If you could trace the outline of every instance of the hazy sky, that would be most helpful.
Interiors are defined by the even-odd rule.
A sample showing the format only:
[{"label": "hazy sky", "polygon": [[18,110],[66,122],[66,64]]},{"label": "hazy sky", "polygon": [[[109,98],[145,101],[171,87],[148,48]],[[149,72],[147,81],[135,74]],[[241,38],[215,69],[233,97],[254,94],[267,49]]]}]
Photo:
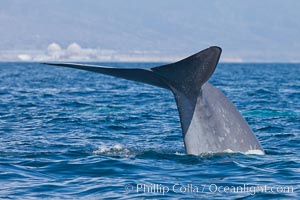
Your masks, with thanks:
[{"label": "hazy sky", "polygon": [[205,1],[197,0],[154,0],[148,1],[132,0],[25,0],[0,0],[0,59],[11,53],[21,51],[31,53],[36,50],[47,51],[49,44],[55,42],[64,50],[72,43],[76,43],[84,49],[112,52],[109,54],[128,54],[133,53],[147,55],[159,55],[166,56],[189,55],[212,45],[217,45],[223,48],[223,59],[251,62],[255,61],[259,62],[300,61],[300,0],[209,0]]}]

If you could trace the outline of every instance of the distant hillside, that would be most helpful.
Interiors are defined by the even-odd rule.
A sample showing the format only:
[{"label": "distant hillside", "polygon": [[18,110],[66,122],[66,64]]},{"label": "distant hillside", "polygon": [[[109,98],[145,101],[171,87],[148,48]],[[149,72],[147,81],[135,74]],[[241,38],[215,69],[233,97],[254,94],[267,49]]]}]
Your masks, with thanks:
[{"label": "distant hillside", "polygon": [[220,45],[224,50],[224,57],[230,59],[238,59],[246,61],[300,61],[300,1],[294,0],[281,1],[273,0],[263,0],[241,1],[237,0],[225,1],[210,0],[206,1],[193,0],[189,1],[167,0],[161,1],[157,0],[147,1],[131,0],[125,1],[119,0],[105,1],[91,0],[87,1],[81,0],[63,0],[40,1],[28,0],[0,0],[0,52],[10,50],[14,51],[23,50],[46,50],[49,44],[54,42],[65,48],[72,43],[78,43],[82,48],[95,49],[101,49],[124,53],[141,52],[152,54],[161,54],[166,56],[179,55],[188,55],[196,52],[211,45]]}]

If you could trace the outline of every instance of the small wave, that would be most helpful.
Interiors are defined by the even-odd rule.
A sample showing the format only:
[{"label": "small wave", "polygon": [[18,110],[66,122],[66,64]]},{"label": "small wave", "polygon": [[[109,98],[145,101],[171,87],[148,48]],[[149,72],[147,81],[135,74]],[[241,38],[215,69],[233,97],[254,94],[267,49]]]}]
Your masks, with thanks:
[{"label": "small wave", "polygon": [[[156,152],[158,151],[149,150],[137,151],[139,150],[130,149],[126,147],[121,144],[116,144],[114,145],[100,145],[97,149],[93,151],[93,154],[111,156],[122,157],[126,158],[140,156],[147,157],[147,155],[151,155],[151,157],[154,155],[159,155],[159,157],[163,157],[171,154],[182,157],[183,156],[191,156],[183,152],[174,151],[176,152],[174,153],[167,152],[162,151]],[[221,152],[209,152],[201,153],[200,155],[196,155],[194,156],[205,157],[203,158],[208,157],[221,155],[228,154],[234,154],[255,155],[262,155],[266,154],[262,151],[260,150],[249,150],[245,152],[240,152],[234,151],[230,149],[227,149]]]},{"label": "small wave", "polygon": [[268,118],[285,117],[296,117],[300,114],[294,111],[288,110],[281,110],[263,109],[255,109],[257,110],[252,110],[244,112],[243,115],[251,117],[254,116],[257,118]]},{"label": "small wave", "polygon": [[134,153],[127,148],[120,144],[115,144],[117,145],[110,146],[102,145],[98,147],[98,149],[93,151],[93,154],[104,155],[113,156],[130,157],[134,157],[135,155]]},{"label": "small wave", "polygon": [[198,156],[204,156],[204,157],[209,155],[210,156],[218,155],[227,154],[237,154],[252,155],[264,155],[265,153],[263,151],[259,150],[249,150],[245,152],[235,151],[234,151],[230,149],[227,149],[221,152],[208,152],[202,153]]},{"label": "small wave", "polygon": [[227,149],[222,152],[227,153],[241,153],[247,155],[264,155],[265,153],[263,151],[259,150],[255,149],[257,150],[249,150],[245,152],[237,152],[231,150],[231,149]]},{"label": "small wave", "polygon": [[[265,155],[265,153],[263,151],[259,150],[249,150],[245,152],[234,151],[230,149],[227,149],[221,152],[205,152],[195,156],[199,156],[202,157],[213,156],[225,154],[236,154],[253,155]],[[188,155],[188,154],[180,152],[176,152],[175,155],[182,156]]]},{"label": "small wave", "polygon": [[182,156],[188,155],[185,153],[179,152],[175,152],[175,155]]},{"label": "small wave", "polygon": [[250,155],[265,155],[265,153],[263,151],[259,150],[249,150],[243,154]]}]

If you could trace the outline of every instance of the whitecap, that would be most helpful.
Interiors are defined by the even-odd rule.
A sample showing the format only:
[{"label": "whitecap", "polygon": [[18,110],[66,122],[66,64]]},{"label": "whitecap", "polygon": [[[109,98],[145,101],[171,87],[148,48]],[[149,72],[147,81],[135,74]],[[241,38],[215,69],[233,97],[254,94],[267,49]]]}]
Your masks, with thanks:
[{"label": "whitecap", "polygon": [[265,153],[263,151],[256,149],[252,150],[249,150],[243,154],[250,155],[248,154],[261,155],[265,155]]},{"label": "whitecap", "polygon": [[106,145],[102,145],[98,147],[98,149],[93,151],[93,154],[104,155],[113,156],[130,157],[135,156],[133,152],[132,152],[127,148],[125,147],[121,144],[117,144],[113,145],[109,145],[111,146]]},{"label": "whitecap", "polygon": [[263,155],[266,154],[262,151],[257,149],[251,150],[249,150],[245,152],[237,152],[230,149],[227,149],[222,152],[227,153],[241,153],[247,155]]},{"label": "whitecap", "polygon": [[179,152],[175,152],[175,156],[176,155],[182,156],[187,155],[187,154]]}]

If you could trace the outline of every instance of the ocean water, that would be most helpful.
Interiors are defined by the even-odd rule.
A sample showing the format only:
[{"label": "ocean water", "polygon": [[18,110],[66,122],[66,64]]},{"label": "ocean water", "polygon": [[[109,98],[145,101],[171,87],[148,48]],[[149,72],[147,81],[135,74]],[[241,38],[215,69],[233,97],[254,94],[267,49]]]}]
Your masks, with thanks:
[{"label": "ocean water", "polygon": [[[185,154],[178,115],[174,99],[169,91],[142,84],[84,71],[43,65],[36,63],[0,63],[0,199],[132,199],[170,199],[265,199],[269,198],[282,199],[300,199],[300,167],[300,64],[219,64],[210,82],[222,90],[235,105],[249,123],[265,150],[266,155],[247,155],[239,153],[204,154],[199,156]],[[157,66],[157,63],[106,63],[107,65],[119,67],[138,67],[145,68]]]}]

